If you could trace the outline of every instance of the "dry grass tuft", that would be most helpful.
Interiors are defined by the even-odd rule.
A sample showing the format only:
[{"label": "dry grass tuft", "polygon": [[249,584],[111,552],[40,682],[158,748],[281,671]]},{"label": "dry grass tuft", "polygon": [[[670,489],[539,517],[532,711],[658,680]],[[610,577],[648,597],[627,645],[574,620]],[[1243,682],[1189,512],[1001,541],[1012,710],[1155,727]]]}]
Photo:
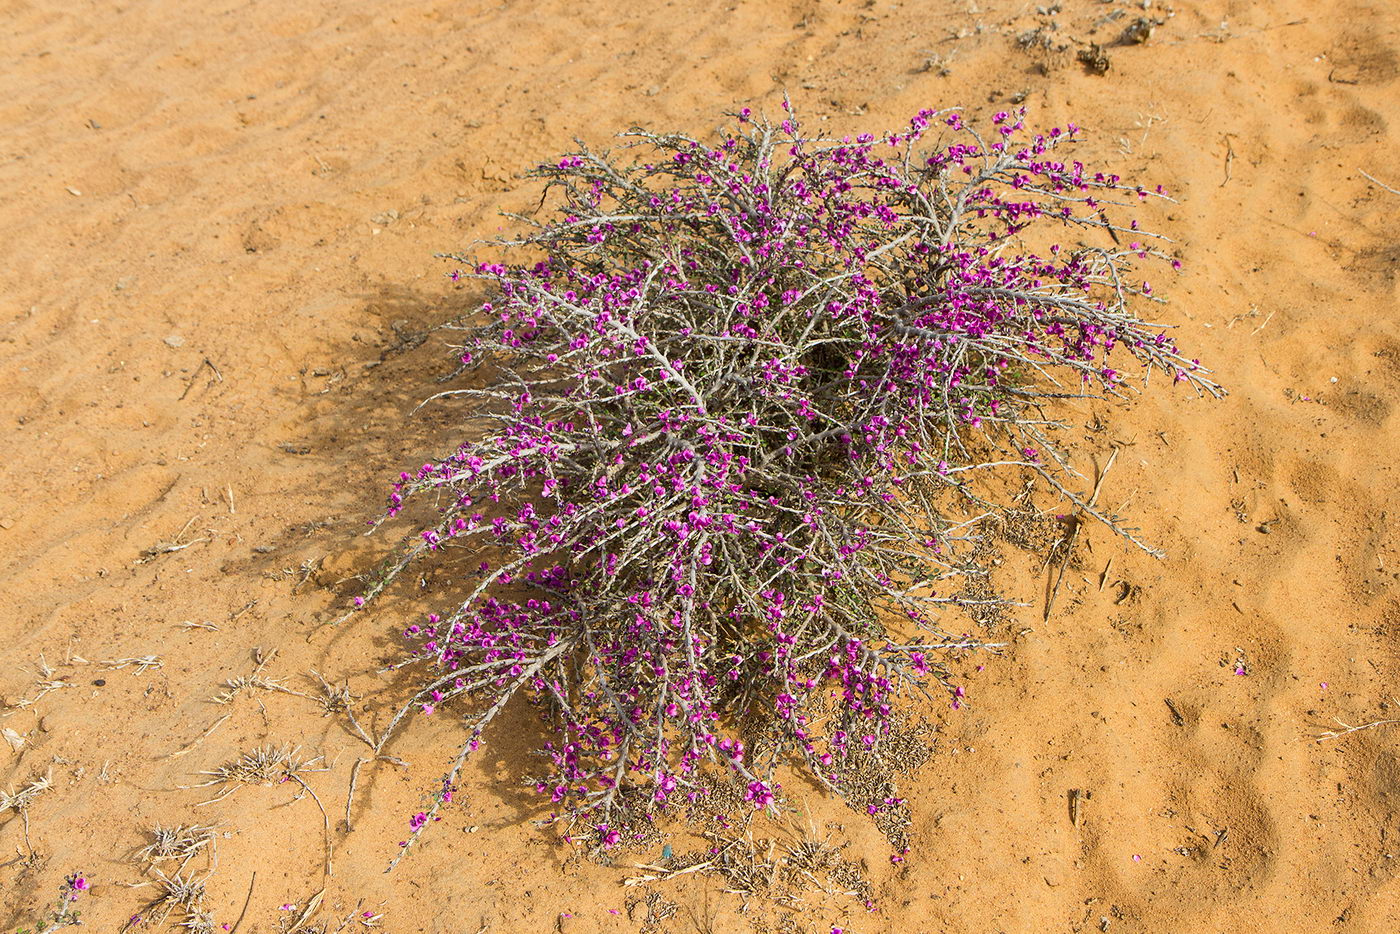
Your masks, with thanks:
[{"label": "dry grass tuft", "polygon": [[300,757],[300,747],[266,745],[244,754],[234,761],[213,770],[204,770],[198,774],[210,776],[208,780],[190,787],[223,786],[221,791],[211,799],[197,803],[196,807],[208,805],[222,800],[246,785],[274,786],[290,781],[296,782],[302,790],[294,800],[301,798],[303,793],[310,795],[322,814],[325,852],[325,874],[332,875],[332,846],[328,813],[318,796],[302,777],[303,774],[328,771],[330,767],[324,764],[324,757],[319,755],[306,759]]},{"label": "dry grass tuft", "polygon": [[266,745],[244,754],[234,761],[212,770],[203,770],[199,774],[211,776],[208,780],[190,787],[224,786],[223,790],[213,798],[195,805],[201,806],[220,801],[246,785],[274,786],[292,780],[299,780],[299,774],[329,770],[322,763],[324,758],[318,755],[309,759],[300,758],[300,747]]},{"label": "dry grass tuft", "polygon": [[320,695],[310,695],[323,707],[323,716],[330,716],[338,713],[351,711],[353,703],[356,699],[349,689],[348,682],[343,682],[339,685],[332,685],[317,671],[313,669],[309,673],[318,681],[321,691]]},{"label": "dry grass tuft", "polygon": [[[154,886],[158,894],[121,928],[125,931],[137,925],[155,927],[169,923],[191,934],[217,934],[217,927],[213,914],[205,908],[206,887],[218,864],[216,827],[182,823],[170,828],[158,825],[148,833],[152,841],[135,854],[136,860],[153,878],[134,887]],[[208,855],[208,866],[202,875],[187,871],[187,863],[201,853]],[[177,861],[179,866],[168,873],[160,864]]]},{"label": "dry grass tuft", "polygon": [[141,862],[151,864],[178,859],[182,864],[199,852],[212,844],[216,835],[215,826],[189,825],[179,825],[169,828],[158,825],[150,832],[153,841],[137,853]]},{"label": "dry grass tuft", "polygon": [[217,926],[212,915],[204,906],[207,882],[213,875],[212,867],[203,877],[187,876],[180,871],[168,876],[158,868],[152,868],[157,880],[145,884],[157,886],[158,895],[129,921],[123,930],[129,929],[136,924],[159,926],[170,920],[172,914],[179,913],[179,918],[174,923],[192,934],[215,934]]},{"label": "dry grass tuft", "polygon": [[283,693],[303,697],[307,695],[286,686],[284,679],[265,677],[263,671],[277,654],[275,649],[265,655],[261,649],[255,649],[254,654],[255,667],[250,674],[226,680],[224,691],[209,699],[214,703],[224,705],[229,704],[242,693],[258,690]]},{"label": "dry grass tuft", "polygon": [[11,810],[20,813],[26,810],[37,796],[52,786],[51,773],[47,773],[44,777],[31,780],[17,792],[13,792],[6,790],[0,790],[0,811]]}]

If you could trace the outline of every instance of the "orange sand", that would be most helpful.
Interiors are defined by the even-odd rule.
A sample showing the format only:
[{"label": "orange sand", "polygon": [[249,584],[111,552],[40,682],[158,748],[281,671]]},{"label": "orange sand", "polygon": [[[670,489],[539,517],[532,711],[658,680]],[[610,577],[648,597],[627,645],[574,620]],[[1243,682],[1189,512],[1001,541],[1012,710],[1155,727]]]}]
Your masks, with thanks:
[{"label": "orange sand", "polygon": [[[1141,7],[1071,0],[1053,17],[1015,2],[568,3],[323,0],[212,3],[3,0],[0,42],[0,472],[0,701],[33,699],[45,677],[65,682],[31,705],[1,709],[0,788],[52,772],[53,785],[28,810],[31,857],[19,816],[0,813],[0,922],[9,931],[76,869],[95,880],[86,916],[93,931],[114,931],[153,895],[131,858],[156,823],[219,822],[219,864],[208,884],[208,909],[246,934],[278,930],[325,885],[319,923],[373,909],[392,934],[638,930],[625,911],[632,856],[611,869],[581,861],[529,825],[541,803],[519,789],[531,722],[521,711],[469,769],[465,800],[390,877],[382,870],[456,740],[449,717],[420,718],[391,748],[412,766],[364,765],[348,833],[343,819],[349,771],[366,748],[309,698],[261,690],[214,705],[225,680],[252,672],[254,647],[277,651],[262,673],[314,694],[310,670],[349,681],[370,721],[402,697],[406,685],[374,670],[392,658],[403,606],[330,630],[317,627],[394,539],[360,537],[392,474],[442,447],[451,409],[405,418],[447,360],[441,334],[412,339],[464,303],[433,254],[495,232],[498,208],[524,208],[532,194],[514,174],[580,136],[597,145],[632,123],[706,131],[731,106],[773,107],[785,88],[808,119],[842,133],[896,126],[923,105],[993,109],[1023,90],[1035,122],[1078,121],[1090,131],[1085,154],[1179,194],[1161,225],[1187,259],[1163,314],[1233,393],[1218,404],[1166,390],[1130,410],[1094,407],[1109,426],[1080,449],[1084,462],[1123,446],[1103,493],[1169,554],[1158,562],[1091,528],[1048,622],[1041,622],[1044,578],[1020,558],[1001,583],[1033,605],[1013,612],[1012,649],[971,676],[969,709],[941,712],[936,755],[912,787],[914,848],[902,865],[863,820],[815,799],[812,813],[867,866],[877,911],[844,898],[814,898],[802,912],[745,903],[700,873],[654,886],[678,906],[665,931],[1025,932],[1392,931],[1400,927],[1397,728],[1313,742],[1335,715],[1353,723],[1397,714],[1396,438],[1400,372],[1395,219],[1400,200],[1359,173],[1400,188],[1400,8],[1380,0],[1153,3],[1146,16],[1170,16],[1144,45],[1109,46],[1110,72],[1091,76],[1072,58],[1078,42],[1113,40]],[[322,815],[295,787],[248,787],[213,805],[199,775],[262,743],[296,744],[331,767],[306,776],[334,825],[334,876],[322,881]],[[1021,49],[1015,37],[1053,22],[1061,51]],[[159,670],[102,669],[100,662],[152,654]],[[1068,791],[1088,792],[1071,824]],[[159,542],[185,547],[142,560]]]}]

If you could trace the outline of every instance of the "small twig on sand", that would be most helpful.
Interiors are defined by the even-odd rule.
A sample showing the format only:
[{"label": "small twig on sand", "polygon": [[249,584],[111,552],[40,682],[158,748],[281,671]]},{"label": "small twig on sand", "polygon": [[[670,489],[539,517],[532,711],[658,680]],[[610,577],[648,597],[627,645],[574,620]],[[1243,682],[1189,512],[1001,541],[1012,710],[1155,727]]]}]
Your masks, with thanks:
[{"label": "small twig on sand", "polygon": [[[1083,525],[1083,521],[1077,514],[1073,519],[1073,526],[1065,540],[1063,559],[1056,575],[1055,582],[1047,600],[1042,621],[1048,621],[1061,585],[1065,571],[1073,555],[1073,549]],[[1099,475],[1091,495],[1087,502],[1091,509],[1095,506],[1105,479],[1116,460],[1118,448],[1114,447],[1108,460]]]},{"label": "small twig on sand", "polygon": [[230,615],[227,621],[231,622],[235,620],[258,604],[255,598],[254,600],[250,601],[241,608]]},{"label": "small twig on sand", "polygon": [[36,855],[30,839],[28,813],[30,805],[37,796],[51,787],[51,771],[42,778],[35,779],[15,793],[0,790],[0,812],[10,810],[16,812],[22,819],[25,843],[31,859]]},{"label": "small twig on sand", "polygon": [[105,670],[120,670],[134,665],[136,674],[141,674],[151,669],[158,669],[164,666],[158,655],[147,655],[147,656],[105,660],[97,663],[99,667]]},{"label": "small twig on sand", "polygon": [[352,767],[345,809],[346,832],[353,830],[351,817],[353,802],[357,787],[360,770],[366,764],[378,761],[385,761],[400,767],[407,767],[407,763],[398,757],[387,755],[377,755],[358,758]]},{"label": "small twig on sand", "polygon": [[256,871],[254,871],[250,879],[250,883],[245,902],[238,918],[234,923],[228,934],[236,934],[237,931],[246,913],[253,891],[256,879]]},{"label": "small twig on sand", "polygon": [[642,875],[627,878],[623,881],[623,885],[629,887],[672,878],[678,876],[705,870],[714,864],[716,860],[712,859],[677,870],[673,870],[648,864],[636,864],[637,868],[648,870],[656,874]]},{"label": "small twig on sand", "polygon": [[[1315,741],[1320,743],[1327,740],[1334,739],[1353,733],[1377,727],[1400,723],[1400,718],[1391,718],[1379,719],[1356,725],[1349,725],[1339,718],[1334,718],[1342,729],[1327,730],[1318,735]],[[1392,699],[1392,703],[1400,704],[1400,700]]]},{"label": "small twig on sand", "polygon": [[1374,184],[1394,194],[1400,195],[1400,191],[1378,180],[1366,172],[1358,169],[1359,173]]},{"label": "small twig on sand", "polygon": [[213,373],[215,378],[211,383],[215,381],[220,382],[224,381],[221,373],[215,365],[206,356],[191,376],[182,395],[179,397],[179,401],[183,401],[187,397],[193,386],[200,372],[207,366]]},{"label": "small twig on sand", "polygon": [[362,740],[378,755],[383,742],[376,743],[358,721],[352,706],[347,705],[345,711],[350,722],[357,736]]},{"label": "small twig on sand", "polygon": [[346,831],[350,832],[353,828],[351,818],[353,800],[357,786],[359,771],[365,763],[373,760],[360,757],[352,766],[345,808],[345,815]]},{"label": "small twig on sand", "polygon": [[137,564],[144,564],[162,555],[180,551],[197,544],[212,541],[209,537],[194,539],[184,543],[182,539],[192,525],[198,520],[199,516],[197,515],[190,519],[176,536],[170,542],[160,542],[142,552]]},{"label": "small twig on sand", "polygon": [[1226,145],[1226,150],[1224,172],[1224,178],[1219,187],[1224,187],[1231,179],[1231,169],[1235,154],[1230,138],[1230,134],[1226,134],[1222,137]]},{"label": "small twig on sand", "polygon": [[327,876],[333,875],[332,848],[331,833],[328,815],[319,798],[311,787],[298,775],[293,772],[288,776],[302,786],[311,796],[321,812],[323,817],[324,840],[325,846],[325,872]]},{"label": "small twig on sand", "polygon": [[194,749],[205,739],[231,718],[232,714],[225,714],[208,727],[205,731],[196,738],[178,750],[168,755],[167,758],[176,758],[185,755]]}]

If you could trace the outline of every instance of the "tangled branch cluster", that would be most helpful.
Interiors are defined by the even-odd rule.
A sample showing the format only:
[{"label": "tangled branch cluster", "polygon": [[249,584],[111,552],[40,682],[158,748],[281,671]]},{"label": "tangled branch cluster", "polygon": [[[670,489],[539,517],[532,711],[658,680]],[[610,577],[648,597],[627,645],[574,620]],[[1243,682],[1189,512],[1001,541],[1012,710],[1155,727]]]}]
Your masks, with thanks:
[{"label": "tangled branch cluster", "polygon": [[[1028,134],[1023,112],[997,114],[984,136],[952,112],[921,111],[901,132],[834,141],[806,136],[787,106],[777,126],[743,112],[719,143],[635,130],[619,155],[580,150],[538,170],[550,208],[510,245],[528,258],[518,264],[477,264],[464,274],[490,284],[483,322],[465,328],[462,364],[475,386],[440,393],[470,400],[462,419],[479,427],[450,455],[399,478],[388,514],[421,497],[436,503],[436,521],[366,597],[428,550],[464,549],[475,566],[465,599],[406,632],[434,673],[414,702],[424,708],[465,695],[468,736],[434,812],[484,730],[517,693],[538,704],[554,732],[538,789],[611,846],[626,815],[697,798],[715,770],[738,782],[755,808],[774,801],[776,767],[794,763],[839,795],[851,756],[880,747],[900,694],[934,688],[953,695],[945,654],[977,644],[940,628],[940,616],[959,601],[956,578],[978,570],[966,547],[979,521],[1007,507],[973,486],[979,471],[1028,470],[1127,537],[1133,536],[1067,486],[1070,470],[1043,406],[1063,397],[1126,393],[1125,365],[1218,394],[1202,368],[1128,307],[1154,295],[1129,267],[1135,258],[1169,258],[1160,238],[1108,213],[1161,195],[1087,169],[1065,155],[1077,127]],[[1055,230],[1081,242],[1051,243]],[[416,836],[432,811],[412,821]]]}]

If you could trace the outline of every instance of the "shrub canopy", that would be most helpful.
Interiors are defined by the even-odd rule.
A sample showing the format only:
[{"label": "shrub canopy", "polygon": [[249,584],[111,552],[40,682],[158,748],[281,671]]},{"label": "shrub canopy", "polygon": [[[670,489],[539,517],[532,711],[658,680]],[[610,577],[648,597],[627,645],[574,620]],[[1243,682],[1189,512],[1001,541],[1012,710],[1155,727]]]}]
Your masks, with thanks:
[{"label": "shrub canopy", "polygon": [[1130,373],[1155,370],[1213,393],[1219,389],[1160,329],[1140,321],[1129,305],[1154,297],[1129,264],[1160,252],[1161,239],[1108,213],[1158,195],[1069,159],[1075,126],[1028,134],[1021,112],[996,114],[984,136],[952,112],[923,111],[898,133],[833,141],[807,136],[788,109],[776,126],[743,111],[718,142],[634,130],[618,154],[582,148],[532,173],[545,182],[542,208],[510,246],[520,262],[475,264],[466,274],[491,285],[478,322],[464,326],[465,389],[464,439],[457,451],[399,479],[388,512],[430,496],[439,514],[395,572],[426,550],[461,547],[471,553],[469,596],[407,632],[435,673],[414,701],[427,710],[451,697],[468,697],[467,742],[444,788],[509,698],[522,693],[542,709],[554,733],[538,788],[610,846],[631,817],[702,795],[716,772],[735,780],[756,808],[774,801],[778,765],[797,762],[820,784],[847,795],[852,758],[876,753],[889,736],[900,694],[933,687],[961,703],[943,659],[976,643],[939,625],[949,605],[970,602],[955,579],[981,572],[968,548],[980,521],[1009,507],[971,483],[978,470],[1028,470],[1131,539],[1131,535],[1072,492],[1046,407],[1062,397],[1125,393]]}]

